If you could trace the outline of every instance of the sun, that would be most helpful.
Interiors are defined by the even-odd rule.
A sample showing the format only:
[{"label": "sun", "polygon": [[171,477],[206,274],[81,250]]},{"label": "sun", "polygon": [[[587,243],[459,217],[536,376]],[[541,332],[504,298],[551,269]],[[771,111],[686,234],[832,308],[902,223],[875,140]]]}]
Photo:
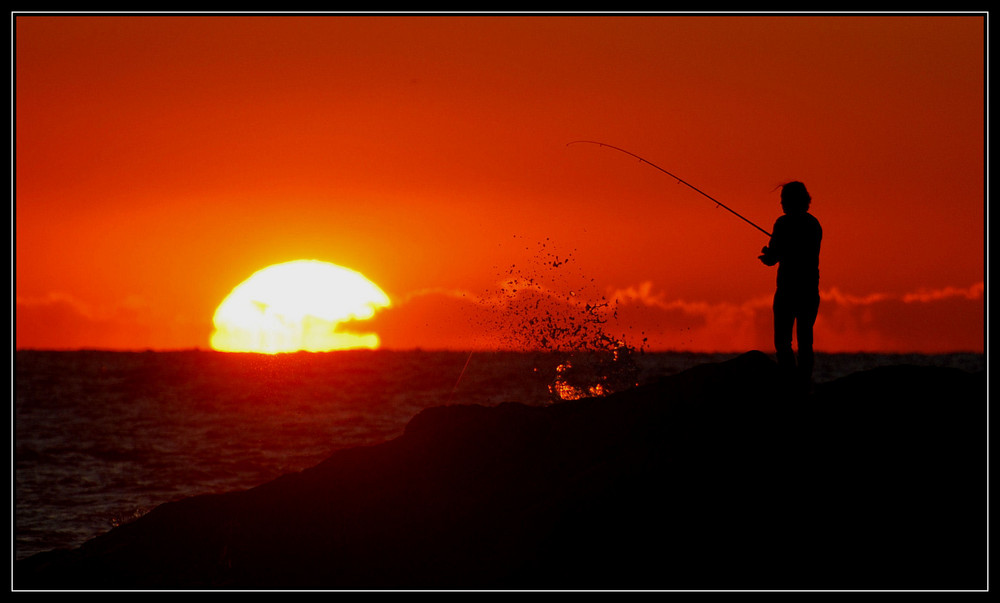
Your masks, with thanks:
[{"label": "sun", "polygon": [[297,260],[269,266],[255,273],[232,290],[217,308],[213,319],[215,330],[211,338],[211,347],[217,351],[272,353],[303,351],[317,352],[358,348],[378,348],[380,342],[377,333],[340,332],[337,327],[346,321],[370,319],[377,310],[391,306],[388,296],[377,286],[360,273],[332,263],[315,260]]}]

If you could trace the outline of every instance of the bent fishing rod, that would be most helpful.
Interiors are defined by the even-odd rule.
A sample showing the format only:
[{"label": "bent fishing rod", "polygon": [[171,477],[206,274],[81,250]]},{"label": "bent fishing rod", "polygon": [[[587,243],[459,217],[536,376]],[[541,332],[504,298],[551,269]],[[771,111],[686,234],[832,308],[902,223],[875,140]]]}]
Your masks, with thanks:
[{"label": "bent fishing rod", "polygon": [[771,233],[759,226],[740,214],[701,190],[659,166],[638,155],[624,149],[605,143],[589,140],[580,140],[567,143],[567,146],[581,143],[592,144],[613,149],[633,157],[668,175],[676,180],[679,184],[683,184],[709,199],[715,203],[717,207],[721,207],[749,224],[769,237],[772,237]]}]

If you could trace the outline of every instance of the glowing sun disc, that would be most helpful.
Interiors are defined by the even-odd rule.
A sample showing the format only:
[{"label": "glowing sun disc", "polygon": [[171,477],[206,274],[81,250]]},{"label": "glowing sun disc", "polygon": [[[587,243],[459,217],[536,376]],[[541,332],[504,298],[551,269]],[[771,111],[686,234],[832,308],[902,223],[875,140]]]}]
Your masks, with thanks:
[{"label": "glowing sun disc", "polygon": [[377,333],[338,332],[338,326],[344,322],[371,318],[377,310],[390,306],[390,300],[384,292],[360,273],[332,263],[315,260],[297,260],[267,267],[257,272],[233,289],[218,307],[213,318],[215,330],[211,338],[211,347],[219,351],[277,353],[303,350],[314,352],[356,348],[377,348],[380,342]]}]

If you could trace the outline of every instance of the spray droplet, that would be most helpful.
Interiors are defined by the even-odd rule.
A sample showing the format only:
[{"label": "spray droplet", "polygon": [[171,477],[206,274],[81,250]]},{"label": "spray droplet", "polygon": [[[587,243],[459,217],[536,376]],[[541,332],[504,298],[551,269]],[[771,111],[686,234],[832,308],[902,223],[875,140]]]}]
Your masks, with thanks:
[{"label": "spray droplet", "polygon": [[610,335],[607,331],[609,320],[617,320],[617,306],[609,303],[606,297],[590,293],[576,286],[580,281],[593,283],[595,279],[566,273],[565,266],[574,258],[557,256],[549,243],[539,242],[532,261],[512,263],[506,273],[508,277],[499,284],[494,329],[502,347],[537,350],[562,355],[548,389],[553,401],[605,395],[635,386],[638,369],[632,357],[633,348],[626,343],[624,337]]}]

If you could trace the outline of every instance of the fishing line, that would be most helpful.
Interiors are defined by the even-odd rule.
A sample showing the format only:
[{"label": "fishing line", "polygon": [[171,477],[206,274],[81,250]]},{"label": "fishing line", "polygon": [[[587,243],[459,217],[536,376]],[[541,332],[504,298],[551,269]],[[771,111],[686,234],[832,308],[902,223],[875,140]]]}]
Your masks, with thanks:
[{"label": "fishing line", "polygon": [[711,200],[715,203],[717,207],[721,207],[749,224],[769,237],[771,237],[771,233],[759,226],[740,214],[701,190],[659,166],[638,155],[624,149],[605,143],[588,140],[580,140],[567,143],[567,146],[580,143],[593,144],[613,149],[633,157],[668,175],[676,180],[679,184],[683,184]]},{"label": "fishing line", "polygon": [[448,400],[450,402],[454,395],[464,375],[473,355],[474,351],[470,351],[469,355],[458,378],[449,395]]}]

